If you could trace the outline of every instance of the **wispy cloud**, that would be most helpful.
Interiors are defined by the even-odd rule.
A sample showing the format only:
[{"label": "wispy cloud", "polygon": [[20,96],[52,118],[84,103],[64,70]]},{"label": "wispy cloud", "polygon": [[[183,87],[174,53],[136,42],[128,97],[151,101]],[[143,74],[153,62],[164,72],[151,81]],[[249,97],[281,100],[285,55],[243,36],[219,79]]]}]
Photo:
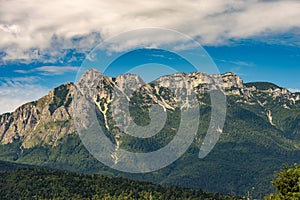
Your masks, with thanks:
[{"label": "wispy cloud", "polygon": [[[229,0],[225,1],[215,0],[182,0],[174,1],[168,0],[164,1],[158,0],[147,1],[129,0],[120,1],[116,0],[105,1],[101,0],[93,0],[89,1],[79,0],[70,1],[65,0],[40,1],[36,0],[12,0],[8,1],[1,1],[0,14],[0,50],[7,52],[1,60],[9,61],[22,58],[22,62],[33,59],[48,60],[65,56],[65,49],[75,49],[80,52],[85,52],[89,50],[102,40],[124,31],[144,27],[160,27],[174,29],[185,33],[194,38],[198,38],[201,44],[212,45],[219,45],[247,38],[266,38],[270,39],[269,35],[278,35],[288,33],[292,36],[297,36],[300,28],[300,2],[293,0],[264,1],[260,0]],[[289,44],[300,44],[290,37]],[[161,36],[163,42],[165,36]]]},{"label": "wispy cloud", "polygon": [[255,65],[254,63],[245,61],[237,60],[229,60],[219,59],[215,59],[215,60],[220,62],[225,63],[236,65],[236,67],[254,67]]},{"label": "wispy cloud", "polygon": [[298,88],[288,88],[289,91],[293,93],[300,92],[300,89]]},{"label": "wispy cloud", "polygon": [[27,70],[18,69],[20,70],[15,70],[13,71],[19,73],[23,74],[27,74],[35,72],[41,73],[39,74],[44,75],[61,75],[70,72],[74,72],[78,71],[78,67],[72,66],[42,66],[33,69]]},{"label": "wispy cloud", "polygon": [[39,67],[35,69],[36,71],[48,74],[55,75],[59,75],[69,72],[74,72],[78,71],[78,67],[70,66],[41,66],[43,67]]},{"label": "wispy cloud", "polygon": [[255,65],[253,63],[242,61],[231,61],[231,63],[239,66],[253,67]]},{"label": "wispy cloud", "polygon": [[40,79],[40,77],[36,76],[26,76],[22,77],[15,77],[11,78],[10,76],[10,78],[6,77],[0,77],[0,84],[3,85],[10,85],[16,82],[16,83],[25,84],[32,84],[38,82]]}]

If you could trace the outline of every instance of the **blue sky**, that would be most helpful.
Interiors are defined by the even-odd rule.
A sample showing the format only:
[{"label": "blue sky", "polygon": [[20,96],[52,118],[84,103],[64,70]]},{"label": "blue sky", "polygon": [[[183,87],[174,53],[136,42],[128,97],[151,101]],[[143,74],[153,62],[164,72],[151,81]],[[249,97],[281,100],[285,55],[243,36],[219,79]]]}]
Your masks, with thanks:
[{"label": "blue sky", "polygon": [[[245,82],[262,81],[266,81],[275,83],[283,87],[290,88],[300,88],[300,48],[293,46],[259,43],[255,41],[249,41],[246,43],[234,45],[218,46],[203,46],[216,64],[220,73],[233,72],[242,77]],[[66,82],[74,82],[75,80],[78,68],[82,62],[78,61],[73,63],[31,63],[27,64],[13,63],[1,66],[1,82],[8,79],[12,80],[30,79],[36,78],[36,82],[50,89]],[[142,56],[138,54],[131,53],[125,58],[119,59],[112,64],[114,68],[105,72],[107,76],[116,76],[120,74],[128,72],[128,68],[138,65],[155,62],[175,67],[177,71],[183,71],[187,73],[195,70],[190,68],[186,62],[179,59],[169,62],[169,60],[162,61],[160,57]],[[172,57],[167,53],[159,52],[168,57]],[[150,68],[155,69],[157,66],[150,64]],[[153,58],[155,60],[149,61]]]},{"label": "blue sky", "polygon": [[248,41],[248,42],[241,44],[230,46],[208,47],[206,49],[218,66],[221,72],[231,71],[242,77],[245,82],[263,81],[272,82],[280,86],[291,89],[300,88],[300,48],[296,46],[280,45],[274,44],[258,43],[255,41]]},{"label": "blue sky", "polygon": [[[0,113],[11,111],[23,103],[37,99],[46,94],[50,89],[66,82],[74,81],[79,67],[94,47],[102,41],[125,31],[152,26],[175,30],[185,34],[198,41],[212,58],[221,73],[231,71],[242,77],[245,82],[258,81],[268,81],[297,92],[300,88],[300,20],[300,2],[292,0],[277,1],[266,1],[258,0],[238,1],[230,0],[223,2],[215,0],[208,1],[204,0],[186,1],[148,1],[128,0],[123,2],[115,0],[107,1],[101,1],[92,0],[88,5],[84,0],[70,1],[50,1],[42,3],[31,1],[10,0],[2,2],[0,10]],[[162,63],[173,67],[177,65],[177,71],[191,72],[189,66],[179,59],[163,61],[158,57],[139,56],[132,54],[113,63],[114,69],[107,75],[115,75],[126,72],[125,68],[136,63],[142,64],[144,60]],[[133,72],[143,72],[147,75],[164,66],[155,64],[145,66],[144,70],[139,69]],[[173,39],[162,36],[160,41],[164,42]],[[163,71],[167,74],[174,72],[165,67]],[[159,52],[168,57],[173,57],[167,52]]]}]

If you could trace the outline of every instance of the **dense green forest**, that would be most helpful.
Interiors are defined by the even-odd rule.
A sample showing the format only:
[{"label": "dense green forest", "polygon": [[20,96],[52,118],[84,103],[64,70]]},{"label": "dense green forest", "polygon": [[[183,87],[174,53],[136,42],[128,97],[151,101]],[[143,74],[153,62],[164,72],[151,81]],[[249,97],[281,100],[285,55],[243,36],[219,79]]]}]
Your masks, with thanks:
[{"label": "dense green forest", "polygon": [[199,190],[185,189],[177,187],[169,187],[157,185],[145,182],[135,181],[128,179],[113,177],[108,177],[100,175],[95,175],[72,173],[61,171],[44,169],[23,165],[20,166],[12,163],[0,162],[0,199],[118,199],[122,200],[127,199],[129,200],[134,199],[156,199],[154,200],[165,199],[195,199],[199,200],[204,199],[210,200],[211,199],[238,199],[236,198],[215,193],[210,193]]}]

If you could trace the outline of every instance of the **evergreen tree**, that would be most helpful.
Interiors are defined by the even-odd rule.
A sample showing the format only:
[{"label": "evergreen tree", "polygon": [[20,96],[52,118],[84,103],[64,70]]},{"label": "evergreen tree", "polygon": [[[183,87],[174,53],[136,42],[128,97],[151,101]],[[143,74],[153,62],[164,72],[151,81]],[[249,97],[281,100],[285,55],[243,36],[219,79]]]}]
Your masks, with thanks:
[{"label": "evergreen tree", "polygon": [[265,197],[265,200],[299,200],[300,198],[300,165],[296,164],[292,167],[285,166],[285,169],[277,173],[275,173],[275,179],[272,183],[276,188],[276,192],[275,194],[271,194]]}]

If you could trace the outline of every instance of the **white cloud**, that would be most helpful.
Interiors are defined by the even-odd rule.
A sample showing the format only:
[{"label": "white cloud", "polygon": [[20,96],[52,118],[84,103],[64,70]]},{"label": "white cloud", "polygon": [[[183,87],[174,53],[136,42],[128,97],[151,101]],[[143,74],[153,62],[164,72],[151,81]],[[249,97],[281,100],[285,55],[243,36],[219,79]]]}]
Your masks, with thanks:
[{"label": "white cloud", "polygon": [[18,69],[20,70],[15,70],[13,71],[18,73],[25,74],[26,74],[34,72],[38,72],[42,75],[60,75],[64,74],[68,72],[74,72],[78,71],[79,68],[74,66],[42,66],[30,70],[26,70]]},{"label": "white cloud", "polygon": [[36,71],[43,72],[47,74],[56,75],[61,75],[67,72],[74,72],[78,71],[78,67],[70,66],[41,66],[43,67],[39,67],[35,69]]},{"label": "white cloud", "polygon": [[11,112],[21,105],[28,102],[39,99],[49,91],[49,89],[39,85],[33,83],[35,82],[37,78],[35,77],[23,77],[21,78],[7,79],[0,82],[0,113]]},{"label": "white cloud", "polygon": [[[202,44],[216,45],[226,43],[231,40],[236,40],[273,34],[279,34],[294,30],[300,30],[300,2],[293,0],[264,1],[260,0],[179,0],[175,1],[147,0],[143,1],[135,0],[112,0],[108,1],[100,0],[76,0],[72,1],[64,0],[41,1],[37,0],[1,0],[0,13],[0,48],[8,53],[2,60],[9,61],[20,57],[25,60],[33,58],[36,54],[32,53],[32,49],[39,49],[39,54],[51,53],[55,56],[63,56],[62,49],[75,48],[84,51],[90,49],[95,43],[100,41],[99,36],[104,39],[124,31],[144,27],[163,27],[177,30],[199,39]],[[82,40],[73,40],[74,37]]]},{"label": "white cloud", "polygon": [[1,30],[8,33],[14,34],[18,34],[20,31],[20,29],[18,25],[13,25],[15,24],[11,25],[8,25],[0,24],[0,30]]}]

